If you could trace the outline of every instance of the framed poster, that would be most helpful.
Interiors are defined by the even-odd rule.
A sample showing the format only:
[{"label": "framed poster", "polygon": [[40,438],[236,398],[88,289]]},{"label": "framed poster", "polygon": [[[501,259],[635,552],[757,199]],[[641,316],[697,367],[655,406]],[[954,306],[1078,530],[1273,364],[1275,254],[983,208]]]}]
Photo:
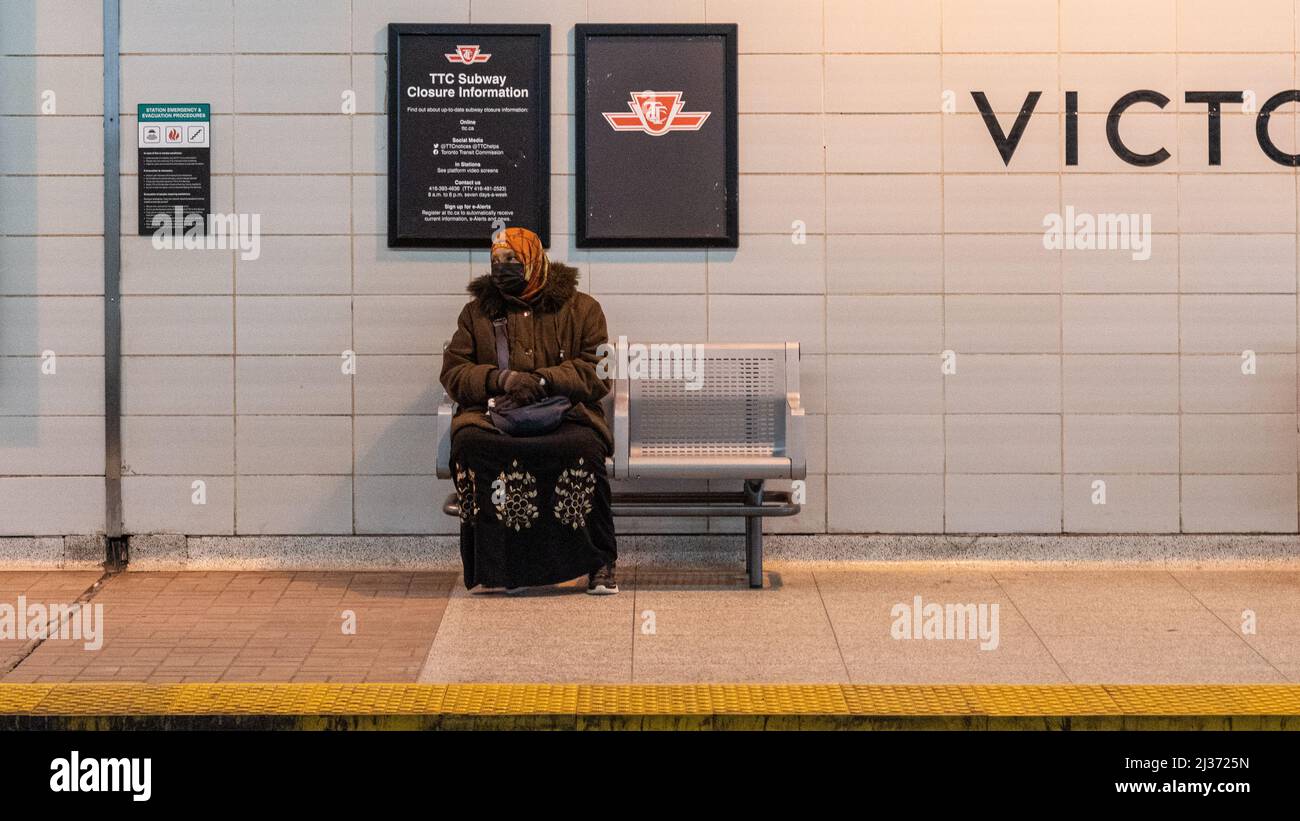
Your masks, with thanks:
[{"label": "framed poster", "polygon": [[137,105],[138,235],[145,236],[162,232],[180,239],[187,231],[207,232],[211,201],[211,180],[210,103],[142,104]]},{"label": "framed poster", "polygon": [[587,247],[738,247],[737,28],[735,24],[676,25],[672,24],[623,25],[583,24],[576,25],[576,246]]},{"label": "framed poster", "polygon": [[516,225],[534,230],[549,246],[550,162],[550,25],[478,25],[390,24],[388,54],[388,247],[486,248],[495,229]]}]

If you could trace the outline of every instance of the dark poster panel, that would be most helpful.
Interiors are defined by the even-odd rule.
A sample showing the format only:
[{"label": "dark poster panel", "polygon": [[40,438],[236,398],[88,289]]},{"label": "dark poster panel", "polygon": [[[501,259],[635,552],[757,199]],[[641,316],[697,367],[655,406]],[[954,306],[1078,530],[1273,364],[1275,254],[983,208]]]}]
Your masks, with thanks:
[{"label": "dark poster panel", "polygon": [[138,216],[137,233],[142,236],[164,233],[178,239],[193,230],[206,235],[211,203],[211,164],[210,103],[143,104],[137,104]]},{"label": "dark poster panel", "polygon": [[389,24],[388,155],[388,246],[486,248],[493,230],[507,226],[531,227],[549,245],[550,160],[549,155],[550,25],[449,25]]},{"label": "dark poster panel", "polygon": [[736,25],[581,25],[576,26],[577,200],[576,244],[580,247],[616,247],[693,246],[734,247],[738,246],[737,56]]}]

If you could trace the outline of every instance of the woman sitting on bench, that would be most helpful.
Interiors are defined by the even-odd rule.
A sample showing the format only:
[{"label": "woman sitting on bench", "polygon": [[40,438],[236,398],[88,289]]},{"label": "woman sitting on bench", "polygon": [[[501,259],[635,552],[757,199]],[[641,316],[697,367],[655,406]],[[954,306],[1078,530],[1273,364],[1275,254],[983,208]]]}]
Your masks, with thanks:
[{"label": "woman sitting on bench", "polygon": [[466,588],[513,593],[527,587],[554,584],[586,575],[588,594],[618,593],[615,575],[616,546],[605,460],[614,443],[600,403],[610,385],[598,372],[599,346],[608,341],[605,317],[597,300],[576,290],[577,269],[548,259],[536,234],[524,228],[508,228],[498,233],[491,247],[491,273],[472,279],[467,289],[474,298],[461,310],[456,331],[444,353],[440,382],[459,407],[452,423],[451,467],[460,505],[460,543]]}]

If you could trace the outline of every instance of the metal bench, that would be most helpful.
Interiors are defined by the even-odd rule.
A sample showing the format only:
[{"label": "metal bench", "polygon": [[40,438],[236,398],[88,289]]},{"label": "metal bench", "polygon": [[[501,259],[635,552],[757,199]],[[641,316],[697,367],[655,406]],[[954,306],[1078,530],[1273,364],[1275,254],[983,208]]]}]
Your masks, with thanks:
[{"label": "metal bench", "polygon": [[[618,374],[604,403],[606,418],[612,421],[614,452],[607,461],[607,473],[615,483],[635,479],[740,480],[742,489],[681,492],[616,491],[611,494],[614,516],[745,517],[746,568],[751,588],[762,588],[762,517],[796,515],[801,507],[790,492],[763,491],[766,479],[802,480],[806,475],[803,417],[799,388],[799,343],[779,343],[701,343],[700,384],[692,388],[684,377],[629,378],[627,373]],[[439,405],[437,476],[450,479],[451,421],[456,409],[444,393]],[[457,496],[452,492],[442,507],[447,515],[459,516]],[[619,362],[627,361],[620,349]]]}]

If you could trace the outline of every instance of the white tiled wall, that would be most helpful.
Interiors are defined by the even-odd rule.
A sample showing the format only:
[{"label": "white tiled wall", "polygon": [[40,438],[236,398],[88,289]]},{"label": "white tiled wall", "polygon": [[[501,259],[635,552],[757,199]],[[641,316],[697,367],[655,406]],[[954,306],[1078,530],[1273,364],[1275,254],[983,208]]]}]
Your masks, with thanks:
[{"label": "white tiled wall", "polygon": [[[1182,102],[1186,90],[1251,89],[1258,103],[1296,85],[1296,0],[681,0],[650,4],[628,0],[123,0],[123,134],[132,133],[136,102],[210,102],[213,110],[214,208],[262,214],[262,258],[243,262],[229,252],[162,252],[135,236],[134,145],[123,140],[126,518],[130,530],[202,533],[450,533],[453,523],[435,509],[447,486],[432,476],[432,417],[440,350],[483,254],[386,249],[385,25],[389,22],[550,22],[553,29],[553,256],[576,264],[619,335],[688,339],[797,338],[801,343],[810,446],[807,511],[772,528],[799,532],[1295,532],[1297,528],[1297,174],[1266,159],[1254,141],[1255,117],[1225,105],[1222,167],[1208,167],[1205,108]],[[0,484],[0,532],[78,532],[99,526],[102,472],[99,269],[99,189],[98,1],[0,4]],[[734,251],[575,251],[571,232],[573,24],[581,22],[738,22],[740,35],[741,247]],[[1136,263],[1124,252],[1043,250],[1042,217],[1071,205],[1081,212],[1149,212],[1155,233],[1151,260]],[[1122,137],[1137,150],[1169,149],[1171,160],[1144,170],[1119,161],[1105,142],[1106,113],[1120,94],[1151,87],[1172,98],[1165,111],[1139,104],[1123,120]],[[1029,91],[1044,92],[1010,167],[1003,166],[969,93],[983,90],[1007,130]],[[1079,166],[1064,166],[1064,90],[1079,91]],[[1271,133],[1283,150],[1297,150],[1295,106],[1275,113]],[[59,89],[59,116],[32,116],[45,87]],[[58,378],[37,376],[43,349],[60,351]],[[193,480],[207,481],[207,505],[191,504]],[[359,354],[355,377],[339,368],[345,349]],[[697,523],[636,523],[627,527],[679,530]],[[956,352],[956,373],[941,373],[942,351]],[[1257,373],[1241,373],[1244,350],[1256,352]],[[343,92],[356,92],[357,114],[342,114]]]},{"label": "white tiled wall", "polygon": [[0,3],[0,534],[47,535],[98,532],[104,524],[102,102],[102,27],[98,0]]}]

